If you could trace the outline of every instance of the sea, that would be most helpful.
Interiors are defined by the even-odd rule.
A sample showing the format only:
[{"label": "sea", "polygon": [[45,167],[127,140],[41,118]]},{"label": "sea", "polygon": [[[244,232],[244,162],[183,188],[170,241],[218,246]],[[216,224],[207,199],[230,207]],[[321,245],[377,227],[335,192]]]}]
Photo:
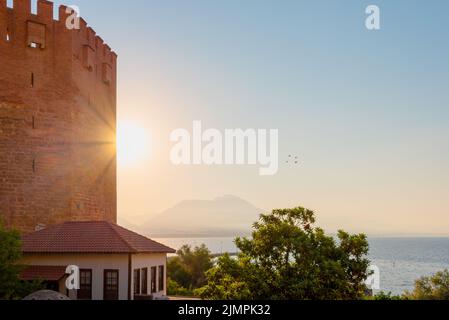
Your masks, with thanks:
[{"label": "sea", "polygon": [[[437,272],[445,269],[449,269],[449,238],[440,238],[422,237],[418,238],[406,237],[374,237],[369,238],[370,248],[369,258],[373,266],[376,266],[380,272],[380,290],[376,291],[392,292],[392,294],[399,295],[407,291],[413,290],[415,281],[424,276],[429,276]],[[179,249],[182,245],[187,244],[194,246],[204,244],[210,249],[212,253],[220,253],[229,252],[234,253],[238,251],[234,243],[234,238],[163,238],[161,239],[154,239],[175,249]]]}]

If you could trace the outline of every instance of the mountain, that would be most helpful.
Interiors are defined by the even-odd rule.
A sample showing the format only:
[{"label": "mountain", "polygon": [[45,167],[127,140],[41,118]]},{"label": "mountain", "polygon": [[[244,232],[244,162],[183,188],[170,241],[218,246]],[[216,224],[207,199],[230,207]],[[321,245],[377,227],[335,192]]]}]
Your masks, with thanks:
[{"label": "mountain", "polygon": [[130,220],[123,218],[120,214],[118,217],[118,225],[119,225],[130,230],[137,232],[141,231],[141,227],[133,222],[130,221]]},{"label": "mountain", "polygon": [[152,218],[141,227],[142,232],[153,237],[230,237],[250,234],[252,225],[259,220],[259,215],[265,211],[260,209],[250,203],[238,197],[230,195],[226,195],[212,200],[191,200],[183,201],[171,208]]}]

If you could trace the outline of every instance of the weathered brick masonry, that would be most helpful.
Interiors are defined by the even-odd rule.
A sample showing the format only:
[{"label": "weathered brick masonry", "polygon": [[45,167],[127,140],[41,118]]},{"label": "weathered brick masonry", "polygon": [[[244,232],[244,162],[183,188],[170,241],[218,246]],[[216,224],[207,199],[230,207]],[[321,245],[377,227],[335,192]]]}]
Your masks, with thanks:
[{"label": "weathered brick masonry", "polygon": [[31,14],[30,0],[15,0],[13,8],[7,8],[6,0],[0,0],[0,216],[9,227],[16,227],[24,233],[34,231],[39,224],[48,226],[67,221],[107,221],[116,223],[116,160],[115,147],[116,109],[116,55],[81,18],[80,30],[70,30],[66,27],[67,9],[64,5],[59,8],[59,20],[53,20],[53,2],[39,0],[37,15]]}]

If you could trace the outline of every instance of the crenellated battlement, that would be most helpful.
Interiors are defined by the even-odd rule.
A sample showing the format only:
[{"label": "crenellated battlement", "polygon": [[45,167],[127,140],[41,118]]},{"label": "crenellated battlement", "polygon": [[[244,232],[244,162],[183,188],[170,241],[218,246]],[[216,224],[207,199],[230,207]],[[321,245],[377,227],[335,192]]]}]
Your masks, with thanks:
[{"label": "crenellated battlement", "polygon": [[115,73],[117,61],[117,55],[96,33],[87,23],[83,18],[79,18],[79,29],[69,29],[66,22],[74,23],[73,17],[75,13],[73,9],[64,5],[59,6],[58,11],[58,20],[54,19],[54,6],[53,2],[42,0],[37,0],[37,14],[32,14],[31,9],[31,0],[13,0],[13,8],[8,8],[6,0],[0,0],[0,45],[9,45],[12,50],[22,46],[42,51],[56,49],[60,47],[66,48],[71,41],[71,49],[74,58],[76,58],[87,71],[92,72],[98,69],[97,73],[101,75],[101,79],[106,85],[115,82]]}]

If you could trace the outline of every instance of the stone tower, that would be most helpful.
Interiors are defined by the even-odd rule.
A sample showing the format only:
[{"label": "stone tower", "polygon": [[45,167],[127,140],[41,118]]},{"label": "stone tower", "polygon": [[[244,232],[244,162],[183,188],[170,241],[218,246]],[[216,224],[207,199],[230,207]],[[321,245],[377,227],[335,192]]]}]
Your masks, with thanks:
[{"label": "stone tower", "polygon": [[84,20],[80,18],[79,29],[67,28],[66,22],[72,15],[71,10],[64,6],[59,7],[59,19],[54,20],[53,2],[38,0],[37,14],[32,14],[30,0],[15,0],[12,8],[7,7],[7,0],[0,0],[0,218],[9,227],[14,227],[25,233],[31,232],[42,226],[48,226],[67,221],[106,221],[116,223],[117,215],[116,192],[116,159],[115,142],[116,120],[116,68],[117,56]]}]

